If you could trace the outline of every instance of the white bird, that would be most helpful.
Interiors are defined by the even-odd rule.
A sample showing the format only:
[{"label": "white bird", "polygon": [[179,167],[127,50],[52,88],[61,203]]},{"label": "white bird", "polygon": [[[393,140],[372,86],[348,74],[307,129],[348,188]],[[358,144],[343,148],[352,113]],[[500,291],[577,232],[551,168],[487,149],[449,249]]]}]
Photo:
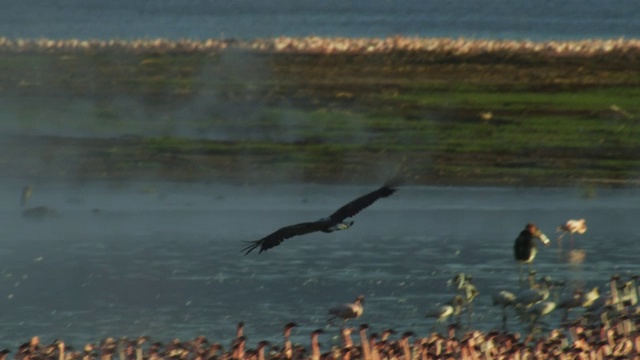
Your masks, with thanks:
[{"label": "white bird", "polygon": [[472,277],[466,274],[462,273],[457,273],[452,282],[457,285],[457,289],[459,293],[463,298],[467,313],[468,317],[468,321],[470,324],[473,310],[472,305],[473,300],[480,294],[476,287],[471,281]]},{"label": "white bird", "polygon": [[528,308],[527,312],[530,314],[532,323],[537,323],[540,318],[552,312],[556,307],[556,303],[551,301],[543,301],[535,304]]},{"label": "white bird", "polygon": [[638,298],[637,291],[635,283],[638,276],[634,274],[630,280],[623,283],[619,285],[619,291],[620,303],[624,306],[635,306],[638,302]]},{"label": "white bird", "polygon": [[347,303],[336,306],[329,309],[328,313],[330,316],[327,322],[331,322],[333,319],[340,318],[343,320],[343,323],[350,319],[359,318],[363,313],[364,307],[364,296],[360,294],[353,303]]},{"label": "white bird", "polygon": [[594,287],[593,289],[588,292],[584,294],[582,298],[582,302],[581,306],[585,308],[592,306],[592,305],[596,300],[600,298],[599,288],[598,287]]},{"label": "white bird", "polygon": [[436,318],[436,323],[444,323],[449,317],[454,316],[459,316],[459,315],[464,304],[464,300],[461,295],[454,296],[450,302],[434,308],[427,312],[425,317],[432,318]]},{"label": "white bird", "polygon": [[561,245],[561,239],[566,233],[570,233],[571,237],[570,236],[571,242],[571,246],[573,249],[573,241],[574,233],[583,234],[586,232],[587,228],[585,219],[581,219],[577,220],[573,219],[569,219],[566,223],[562,224],[557,228],[557,232],[562,232],[560,236],[557,239],[559,248]]},{"label": "white bird", "polygon": [[472,277],[466,274],[462,273],[457,273],[452,281],[452,282],[457,285],[457,288],[463,297],[464,300],[468,303],[472,301],[480,293],[475,286],[471,281]]}]

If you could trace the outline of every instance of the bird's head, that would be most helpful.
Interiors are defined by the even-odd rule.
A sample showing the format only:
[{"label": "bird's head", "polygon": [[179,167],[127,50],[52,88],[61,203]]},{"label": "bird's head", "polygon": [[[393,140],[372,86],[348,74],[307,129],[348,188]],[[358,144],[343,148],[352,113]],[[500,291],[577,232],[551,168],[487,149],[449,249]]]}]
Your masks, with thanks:
[{"label": "bird's head", "polygon": [[526,231],[527,231],[534,237],[538,238],[545,246],[549,244],[551,242],[550,241],[546,235],[533,223],[528,223],[526,227]]},{"label": "bird's head", "polygon": [[406,339],[410,337],[415,336],[415,333],[412,331],[406,331],[408,332],[404,332],[401,337],[402,339]]},{"label": "bird's head", "polygon": [[364,295],[360,295],[355,299],[355,303],[364,304],[364,299],[365,301]]},{"label": "bird's head", "polygon": [[467,281],[471,280],[471,277],[461,272],[457,274],[456,274],[453,279],[448,281],[448,285],[451,286],[454,284],[456,285],[457,289],[461,289],[465,284]]},{"label": "bird's head", "polygon": [[343,222],[337,225],[337,229],[340,230],[344,230],[350,228],[354,223],[354,221],[345,221],[347,222]]}]

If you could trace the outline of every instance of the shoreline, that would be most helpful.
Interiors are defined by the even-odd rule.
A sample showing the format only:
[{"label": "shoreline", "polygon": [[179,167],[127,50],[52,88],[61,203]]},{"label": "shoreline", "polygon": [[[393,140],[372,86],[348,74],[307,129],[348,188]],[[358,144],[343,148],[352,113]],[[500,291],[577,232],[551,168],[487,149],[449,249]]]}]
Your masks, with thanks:
[{"label": "shoreline", "polygon": [[0,36],[0,52],[79,51],[161,51],[183,53],[238,50],[273,53],[340,54],[385,54],[395,52],[410,52],[439,53],[457,56],[470,56],[495,53],[504,53],[504,55],[533,55],[549,57],[629,56],[634,58],[640,55],[640,39],[598,39],[543,41],[470,39],[462,38],[424,38],[399,36],[382,38],[313,37],[279,37],[266,39],[246,40],[224,39],[191,40],[187,39],[175,40],[160,38],[155,39],[111,40],[49,39],[45,38],[33,39],[12,39]]}]

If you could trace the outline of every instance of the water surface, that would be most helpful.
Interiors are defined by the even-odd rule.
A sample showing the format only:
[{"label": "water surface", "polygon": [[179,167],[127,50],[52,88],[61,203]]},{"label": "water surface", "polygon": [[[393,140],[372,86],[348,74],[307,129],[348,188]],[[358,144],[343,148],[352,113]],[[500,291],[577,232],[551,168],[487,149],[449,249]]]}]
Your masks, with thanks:
[{"label": "water surface", "polygon": [[636,37],[640,36],[640,8],[635,1],[616,0],[610,1],[588,0],[551,1],[547,0],[529,2],[500,0],[418,1],[385,0],[349,1],[274,0],[266,2],[258,0],[213,1],[193,0],[145,0],[131,1],[75,0],[47,1],[25,0],[4,4],[0,16],[0,36],[31,38],[74,38],[121,39],[162,37],[173,39],[241,38],[250,39],[280,36],[315,36],[382,37],[400,35],[411,36],[528,39],[533,40]]},{"label": "water surface", "polygon": [[[540,250],[534,266],[538,273],[584,287],[600,286],[604,293],[610,275],[637,273],[637,252],[640,233],[634,226],[640,214],[640,193],[636,190],[598,190],[595,198],[584,198],[581,189],[405,187],[359,214],[350,230],[329,234],[319,233],[291,239],[266,253],[242,255],[243,241],[256,240],[282,226],[326,216],[351,199],[376,188],[369,186],[282,185],[278,187],[159,183],[36,186],[30,206],[46,205],[57,209],[61,217],[34,221],[21,217],[18,186],[6,185],[0,197],[2,239],[0,273],[0,301],[3,307],[2,346],[12,347],[37,334],[46,342],[60,337],[75,346],[106,337],[150,335],[154,340],[187,339],[201,334],[227,345],[233,336],[236,322],[245,321],[250,342],[264,340],[279,341],[282,325],[293,320],[301,326],[294,333],[295,340],[307,344],[309,331],[326,325],[327,308],[366,295],[365,314],[352,325],[368,322],[376,332],[390,327],[401,331],[412,330],[422,336],[431,330],[434,322],[423,315],[434,305],[448,300],[456,292],[446,284],[457,272],[471,273],[480,292],[471,326],[484,330],[499,327],[500,310],[491,307],[491,294],[503,289],[514,291],[518,289],[518,272],[512,256],[513,241],[527,222],[534,221],[554,240],[556,226],[570,218],[586,218],[589,230],[575,240],[575,247],[586,251],[585,264],[570,265],[562,259],[556,244]],[[516,331],[519,325],[514,321],[509,326]],[[549,321],[557,325],[559,315]]]}]

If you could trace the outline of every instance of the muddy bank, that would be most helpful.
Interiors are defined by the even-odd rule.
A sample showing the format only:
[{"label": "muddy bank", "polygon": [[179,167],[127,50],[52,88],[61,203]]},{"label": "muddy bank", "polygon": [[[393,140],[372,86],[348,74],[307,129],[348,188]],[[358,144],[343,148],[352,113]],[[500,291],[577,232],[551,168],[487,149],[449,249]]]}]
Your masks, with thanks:
[{"label": "muddy bank", "polygon": [[635,186],[640,170],[640,128],[639,119],[640,72],[638,40],[595,40],[572,42],[545,42],[391,38],[381,39],[278,38],[248,42],[231,40],[189,41],[144,40],[136,41],[20,40],[0,39],[0,65],[7,70],[0,75],[0,105],[3,176],[13,178],[107,179],[160,178],[182,181],[275,182],[376,183],[395,175],[415,184],[557,186]]}]

